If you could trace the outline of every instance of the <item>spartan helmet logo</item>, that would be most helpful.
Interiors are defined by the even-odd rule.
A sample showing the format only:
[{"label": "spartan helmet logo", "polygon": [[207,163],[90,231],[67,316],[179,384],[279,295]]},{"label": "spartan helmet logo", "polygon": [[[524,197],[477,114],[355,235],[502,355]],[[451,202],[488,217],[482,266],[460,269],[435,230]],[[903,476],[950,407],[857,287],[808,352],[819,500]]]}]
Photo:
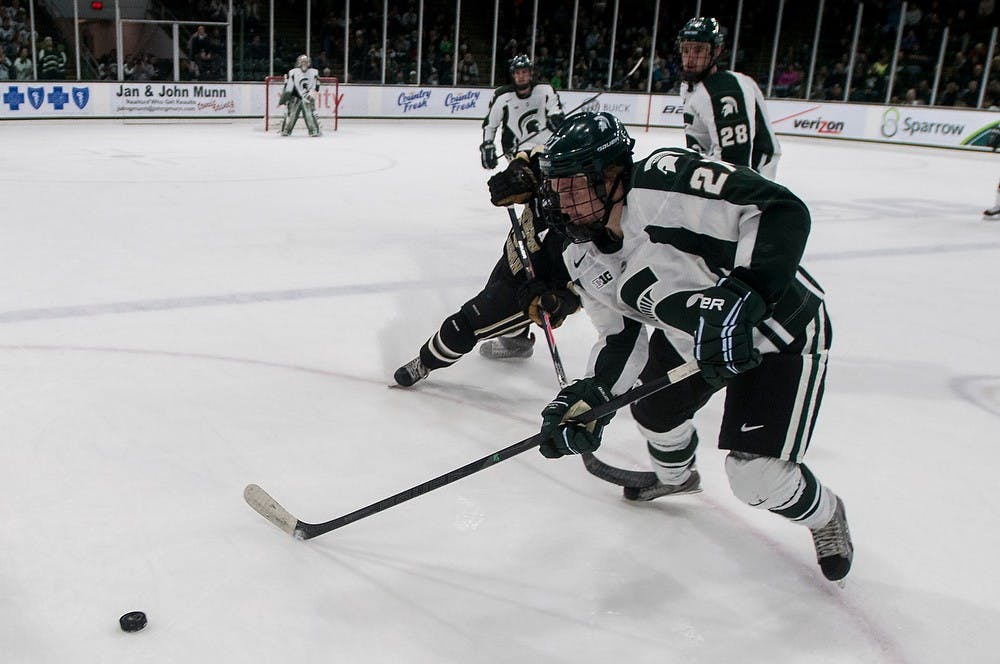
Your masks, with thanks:
[{"label": "spartan helmet logo", "polygon": [[599,114],[595,116],[595,120],[601,132],[610,130],[611,126],[609,120],[604,116]]},{"label": "spartan helmet logo", "polygon": [[721,102],[721,112],[723,117],[727,117],[736,114],[738,107],[738,103],[734,97],[730,96],[721,97],[720,104]]}]

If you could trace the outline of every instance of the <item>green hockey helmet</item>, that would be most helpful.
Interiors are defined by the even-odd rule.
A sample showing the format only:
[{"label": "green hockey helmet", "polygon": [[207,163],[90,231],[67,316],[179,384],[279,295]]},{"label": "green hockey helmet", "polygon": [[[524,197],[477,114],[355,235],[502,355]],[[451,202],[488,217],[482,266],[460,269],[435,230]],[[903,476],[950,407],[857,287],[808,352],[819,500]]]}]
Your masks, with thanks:
[{"label": "green hockey helmet", "polygon": [[[626,196],[630,178],[634,142],[621,121],[610,113],[582,112],[568,117],[546,143],[538,158],[539,171],[542,177],[540,208],[548,224],[574,242],[589,242],[603,232],[613,206]],[[572,218],[563,207],[568,191],[552,181],[570,178],[578,179],[583,184],[574,186],[578,190],[584,187],[591,191],[591,202],[602,209],[586,219]],[[606,180],[606,170],[614,166],[620,167],[609,190]],[[580,201],[580,195],[574,195],[573,200]]]},{"label": "green hockey helmet", "polygon": [[703,42],[712,44],[715,48],[723,45],[723,36],[718,22],[715,18],[705,17],[698,17],[688,20],[678,33],[676,43],[687,42]]},{"label": "green hockey helmet", "polygon": [[519,54],[510,59],[509,64],[509,70],[512,76],[516,70],[526,68],[533,71],[533,63],[529,56],[525,54]]},{"label": "green hockey helmet", "polygon": [[549,178],[566,177],[579,174],[601,175],[606,167],[614,165],[630,166],[634,142],[622,122],[609,112],[581,112],[567,117],[556,133],[549,138],[539,159],[542,176]]},{"label": "green hockey helmet", "polygon": [[[526,96],[526,92],[532,88],[532,80],[534,76],[533,63],[529,56],[524,54],[519,54],[510,59],[509,63],[509,71],[515,88],[519,95]],[[515,72],[522,69],[527,69],[529,73],[528,80],[520,83],[516,80]]]},{"label": "green hockey helmet", "polygon": [[686,66],[682,67],[682,78],[691,83],[700,81],[706,77],[716,65],[716,60],[723,42],[723,38],[718,21],[714,18],[698,17],[689,20],[678,33],[676,43],[678,51],[682,56],[682,65],[684,60],[683,43],[709,43],[709,52],[705,54],[695,54],[687,64],[689,67],[693,64],[694,68],[690,69]]}]

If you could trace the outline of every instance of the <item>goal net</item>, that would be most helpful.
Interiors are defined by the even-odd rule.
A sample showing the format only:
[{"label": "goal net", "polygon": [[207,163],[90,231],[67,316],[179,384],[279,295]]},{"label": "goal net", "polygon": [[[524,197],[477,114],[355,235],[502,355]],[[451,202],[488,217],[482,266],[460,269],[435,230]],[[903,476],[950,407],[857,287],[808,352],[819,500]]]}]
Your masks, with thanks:
[{"label": "goal net", "polygon": [[[338,127],[338,110],[342,96],[339,90],[339,80],[335,77],[319,77],[320,86],[316,103],[316,109],[319,116],[321,130],[325,132],[330,131],[336,131]],[[278,105],[284,86],[285,80],[283,76],[267,76],[265,80],[265,131],[280,131],[287,107]],[[300,116],[296,129],[302,126],[304,132],[304,121]]]}]

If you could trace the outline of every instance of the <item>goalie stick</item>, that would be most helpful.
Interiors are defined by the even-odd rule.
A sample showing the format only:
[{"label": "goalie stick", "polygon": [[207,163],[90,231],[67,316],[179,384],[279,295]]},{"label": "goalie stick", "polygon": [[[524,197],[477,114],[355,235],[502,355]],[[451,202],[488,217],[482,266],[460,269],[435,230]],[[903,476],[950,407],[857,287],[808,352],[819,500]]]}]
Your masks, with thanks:
[{"label": "goalie stick", "polygon": [[[320,523],[303,522],[294,516],[257,484],[249,484],[244,491],[244,498],[250,507],[280,529],[297,539],[307,540],[345,526],[478,472],[535,447],[545,439],[538,433],[517,443],[430,480],[342,516]],[[697,362],[692,360],[669,371],[666,375],[638,386],[584,413],[573,421],[583,424],[587,423],[693,375],[699,371]]]},{"label": "goalie stick", "polygon": [[[588,98],[566,113],[564,117],[568,117],[595,101],[603,94],[612,88],[609,87]],[[515,145],[511,153],[512,155],[516,155],[521,145],[530,140],[549,127],[547,126],[526,136]],[[620,84],[632,76],[638,70],[645,58],[641,56],[633,67],[622,79],[619,83]]]}]

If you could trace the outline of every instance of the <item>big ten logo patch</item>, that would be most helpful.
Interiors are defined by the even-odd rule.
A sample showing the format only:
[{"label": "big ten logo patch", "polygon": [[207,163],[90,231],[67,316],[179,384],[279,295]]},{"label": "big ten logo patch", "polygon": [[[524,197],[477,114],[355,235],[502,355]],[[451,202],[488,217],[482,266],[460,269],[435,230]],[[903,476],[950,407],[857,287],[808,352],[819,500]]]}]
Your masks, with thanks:
[{"label": "big ten logo patch", "polygon": [[610,283],[614,278],[610,271],[605,271],[592,280],[592,283],[596,289],[600,289]]}]

